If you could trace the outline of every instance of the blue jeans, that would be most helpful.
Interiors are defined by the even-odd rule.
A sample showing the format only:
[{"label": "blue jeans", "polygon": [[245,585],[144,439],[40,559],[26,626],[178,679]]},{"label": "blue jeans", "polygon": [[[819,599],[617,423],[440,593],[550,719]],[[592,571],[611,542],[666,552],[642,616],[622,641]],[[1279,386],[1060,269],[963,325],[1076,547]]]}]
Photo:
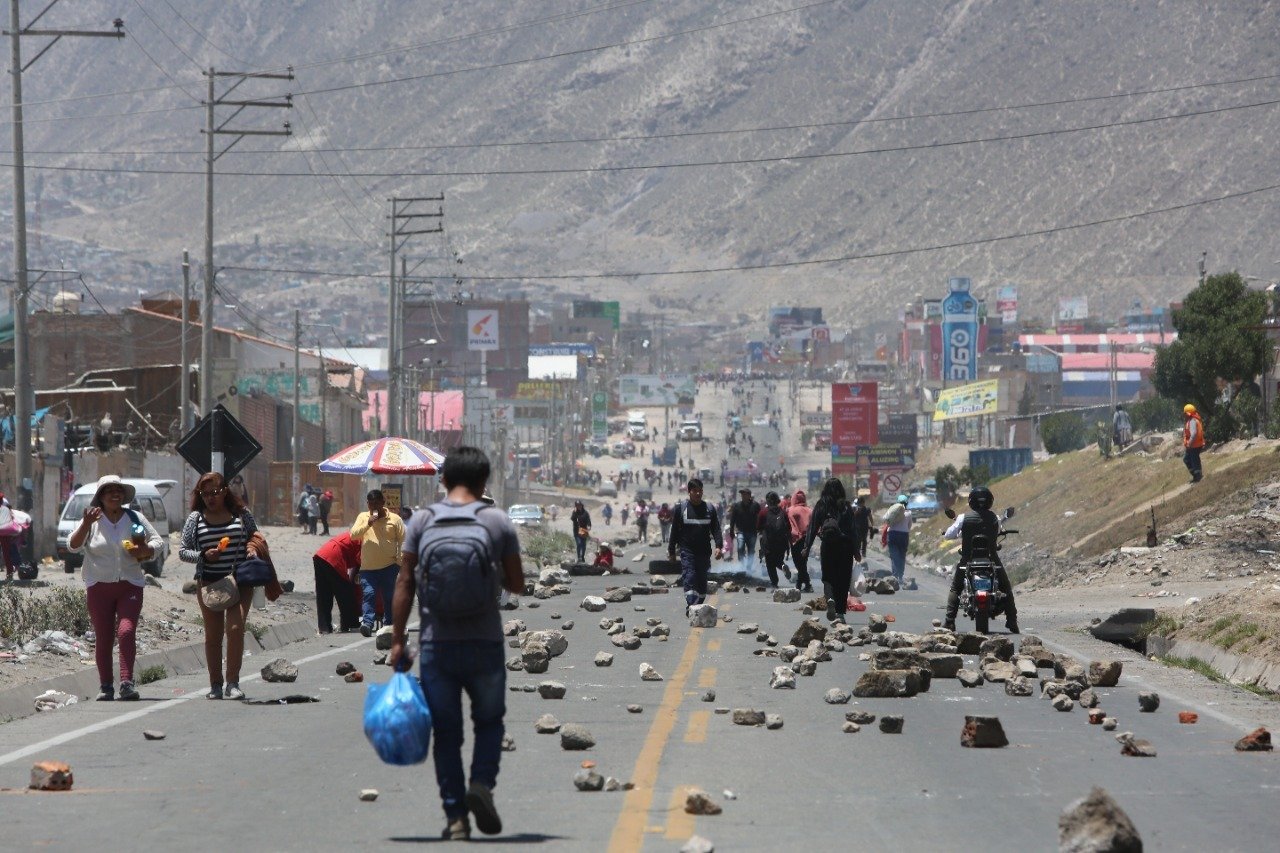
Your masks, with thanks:
[{"label": "blue jeans", "polygon": [[887,543],[891,562],[891,570],[894,577],[901,583],[905,572],[906,559],[909,541],[909,533],[905,531],[897,531],[889,530]]},{"label": "blue jeans", "polygon": [[453,820],[465,814],[466,778],[463,773],[462,750],[464,739],[461,695],[464,689],[469,697],[475,739],[469,780],[492,789],[496,785],[504,728],[506,677],[502,642],[475,640],[427,642],[421,648],[421,681],[431,714],[434,738],[433,757],[443,808],[448,819]]},{"label": "blue jeans", "polygon": [[399,568],[393,565],[384,568],[366,571],[362,569],[360,573],[360,582],[363,594],[361,623],[372,627],[375,621],[375,604],[378,593],[382,596],[383,624],[391,624],[391,609]]},{"label": "blue jeans", "polygon": [[682,546],[677,554],[681,565],[681,580],[686,599],[687,605],[701,604],[705,602],[708,585],[708,576],[712,555],[708,553],[696,553]]},{"label": "blue jeans", "polygon": [[750,532],[742,531],[738,531],[742,538],[742,544],[739,556],[740,561],[744,563],[749,563],[753,561],[755,554],[758,533],[754,531]]},{"label": "blue jeans", "polygon": [[577,562],[581,563],[585,561],[586,548],[588,540],[588,536],[580,536],[575,534],[574,538],[577,556]]}]

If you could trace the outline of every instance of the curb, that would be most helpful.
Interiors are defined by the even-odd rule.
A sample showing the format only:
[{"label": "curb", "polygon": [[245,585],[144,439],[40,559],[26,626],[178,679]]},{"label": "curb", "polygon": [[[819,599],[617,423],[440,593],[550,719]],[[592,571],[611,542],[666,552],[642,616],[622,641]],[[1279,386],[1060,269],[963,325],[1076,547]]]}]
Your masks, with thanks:
[{"label": "curb", "polygon": [[[78,696],[81,701],[91,700],[100,686],[96,667],[87,665],[83,671],[53,677],[0,691],[0,723],[35,715],[34,699],[43,692],[52,689]],[[199,642],[141,655],[135,661],[135,672],[139,673],[148,667],[159,665],[164,667],[168,677],[186,675],[206,671],[204,643]],[[246,630],[246,650],[251,652],[270,651],[315,636],[315,626],[313,618],[263,626],[268,630],[260,641]],[[140,690],[145,693],[150,686],[139,685]]]},{"label": "curb", "polygon": [[1199,659],[1205,662],[1230,683],[1237,685],[1244,684],[1254,685],[1273,692],[1280,692],[1280,664],[1268,663],[1247,655],[1238,655],[1211,644],[1199,641],[1173,639],[1153,634],[1148,640],[1147,651],[1158,658],[1173,656]]}]

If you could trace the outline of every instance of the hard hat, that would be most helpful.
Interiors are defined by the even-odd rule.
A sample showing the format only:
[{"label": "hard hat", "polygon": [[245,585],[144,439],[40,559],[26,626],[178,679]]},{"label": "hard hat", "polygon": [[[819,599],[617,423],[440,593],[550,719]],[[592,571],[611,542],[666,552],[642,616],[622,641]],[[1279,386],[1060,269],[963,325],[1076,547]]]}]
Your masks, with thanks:
[{"label": "hard hat", "polygon": [[909,500],[906,494],[899,494],[896,499],[896,502],[904,505],[908,504]]},{"label": "hard hat", "polygon": [[1183,406],[1183,412],[1188,415],[1195,414],[1197,411],[1196,407],[1192,404],[1189,403]]}]

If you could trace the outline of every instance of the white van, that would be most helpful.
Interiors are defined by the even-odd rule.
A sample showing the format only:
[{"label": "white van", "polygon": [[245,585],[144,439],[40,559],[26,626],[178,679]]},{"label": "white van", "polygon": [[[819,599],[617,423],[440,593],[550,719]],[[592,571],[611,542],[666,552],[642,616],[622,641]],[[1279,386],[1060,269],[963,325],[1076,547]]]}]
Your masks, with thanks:
[{"label": "white van", "polygon": [[644,440],[649,438],[649,432],[646,414],[642,411],[635,410],[628,412],[627,423],[627,433],[628,437],[634,440]]},{"label": "white van", "polygon": [[[163,496],[177,485],[177,481],[124,478],[123,482],[132,485],[136,491],[135,499],[128,506],[143,515],[154,527],[163,542],[155,558],[141,564],[145,573],[160,577],[170,551],[169,537],[172,530],[170,519],[163,502]],[[83,563],[83,554],[70,552],[67,544],[70,536],[79,524],[96,490],[96,482],[79,487],[67,503],[59,519],[56,543],[56,551],[58,558],[63,560],[65,571],[71,573]]]}]

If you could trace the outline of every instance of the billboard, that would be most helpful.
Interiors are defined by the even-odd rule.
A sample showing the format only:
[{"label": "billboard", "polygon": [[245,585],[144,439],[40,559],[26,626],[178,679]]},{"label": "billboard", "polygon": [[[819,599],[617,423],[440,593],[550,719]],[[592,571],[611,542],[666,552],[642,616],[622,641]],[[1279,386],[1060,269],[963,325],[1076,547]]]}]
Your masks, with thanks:
[{"label": "billboard", "polygon": [[693,405],[696,395],[696,382],[693,376],[686,374],[627,374],[619,377],[619,406],[672,406],[680,404]]},{"label": "billboard", "polygon": [[855,456],[860,470],[898,470],[915,468],[914,453],[911,447],[889,444],[880,444],[876,445],[861,445],[856,448]]},{"label": "billboard", "polygon": [[607,441],[608,433],[607,417],[608,413],[608,394],[603,391],[595,391],[592,395],[592,436],[594,441],[603,443]]},{"label": "billboard", "polygon": [[943,301],[943,382],[969,382],[975,378],[978,328],[977,301],[970,295],[971,279],[964,277],[953,277],[948,280],[949,294]]},{"label": "billboard", "polygon": [[1058,309],[1056,317],[1056,330],[1061,334],[1080,333],[1084,331],[1084,322],[1088,317],[1088,305],[1086,296],[1079,297],[1063,297],[1058,299]]},{"label": "billboard", "polygon": [[612,321],[613,328],[616,332],[620,326],[620,302],[614,301],[574,300],[572,304],[573,318],[606,318]]},{"label": "billboard", "polygon": [[1012,324],[1017,322],[1018,310],[1018,289],[1016,285],[1008,284],[999,288],[997,292],[997,308],[1003,323]]},{"label": "billboard", "polygon": [[884,445],[899,445],[911,448],[913,452],[918,446],[917,417],[913,414],[893,414],[888,416],[887,423],[879,425],[878,430],[879,444]]},{"label": "billboard", "polygon": [[529,345],[528,352],[530,356],[584,356],[589,358],[596,356],[596,348],[594,344],[568,342],[570,343],[554,343],[543,345]]},{"label": "billboard", "polygon": [[999,380],[988,380],[957,387],[945,389],[939,392],[935,406],[933,421],[970,417],[997,413]]},{"label": "billboard", "polygon": [[499,313],[495,309],[467,310],[468,351],[495,351],[499,349]]},{"label": "billboard", "polygon": [[831,387],[832,401],[832,458],[851,455],[858,445],[874,445],[878,443],[878,382],[860,382],[856,383],[833,383]]}]

